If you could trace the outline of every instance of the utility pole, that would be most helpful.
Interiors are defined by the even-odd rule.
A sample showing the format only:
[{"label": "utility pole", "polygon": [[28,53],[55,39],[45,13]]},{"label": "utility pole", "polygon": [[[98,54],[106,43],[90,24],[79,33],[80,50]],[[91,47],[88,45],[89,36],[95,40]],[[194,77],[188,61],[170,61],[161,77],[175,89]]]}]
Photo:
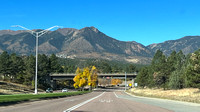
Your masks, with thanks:
[{"label": "utility pole", "polygon": [[38,38],[46,33],[50,30],[56,27],[61,27],[59,26],[54,26],[47,29],[43,30],[39,32],[36,32],[28,29],[22,26],[18,25],[15,25],[11,27],[19,27],[24,29],[28,32],[32,34],[32,35],[36,37],[36,61],[35,76],[35,94],[37,94],[38,93],[37,88],[37,82],[38,68]]}]

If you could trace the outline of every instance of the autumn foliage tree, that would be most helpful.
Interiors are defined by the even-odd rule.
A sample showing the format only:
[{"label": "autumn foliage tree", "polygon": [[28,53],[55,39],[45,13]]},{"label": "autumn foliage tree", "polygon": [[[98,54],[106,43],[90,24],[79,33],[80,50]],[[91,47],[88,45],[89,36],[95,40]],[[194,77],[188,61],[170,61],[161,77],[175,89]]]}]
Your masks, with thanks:
[{"label": "autumn foliage tree", "polygon": [[82,89],[86,86],[88,85],[90,87],[94,87],[96,86],[97,78],[97,70],[95,66],[90,67],[83,68],[83,70],[82,70],[79,68],[77,68],[76,73],[76,75],[73,80],[75,82],[74,85],[75,88],[82,88]]},{"label": "autumn foliage tree", "polygon": [[75,82],[74,85],[75,88],[79,88],[80,81],[81,77],[81,70],[78,68],[77,67],[76,74],[76,75],[73,80]]},{"label": "autumn foliage tree", "polygon": [[118,85],[122,83],[123,82],[119,79],[112,79],[111,82],[112,85]]}]

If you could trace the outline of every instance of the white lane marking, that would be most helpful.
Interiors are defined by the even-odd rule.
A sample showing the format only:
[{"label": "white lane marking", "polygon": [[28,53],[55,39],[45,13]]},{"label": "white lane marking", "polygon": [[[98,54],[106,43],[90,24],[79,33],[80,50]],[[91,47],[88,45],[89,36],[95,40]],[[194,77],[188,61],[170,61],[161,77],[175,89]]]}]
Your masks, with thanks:
[{"label": "white lane marking", "polygon": [[107,100],[103,99],[105,100],[100,99],[99,102],[104,103],[104,102],[107,103],[113,102],[113,100],[109,99]]},{"label": "white lane marking", "polygon": [[113,100],[108,100],[105,102],[109,103],[114,101]]},{"label": "white lane marking", "polygon": [[118,96],[117,96],[115,92],[113,92],[118,99],[120,97]]},{"label": "white lane marking", "polygon": [[103,92],[103,93],[99,95],[88,100],[74,106],[62,112],[68,112],[72,111],[81,106],[99,97],[103,95],[105,92]]},{"label": "white lane marking", "polygon": [[101,102],[105,102],[105,100],[101,100],[103,99],[99,100]]}]

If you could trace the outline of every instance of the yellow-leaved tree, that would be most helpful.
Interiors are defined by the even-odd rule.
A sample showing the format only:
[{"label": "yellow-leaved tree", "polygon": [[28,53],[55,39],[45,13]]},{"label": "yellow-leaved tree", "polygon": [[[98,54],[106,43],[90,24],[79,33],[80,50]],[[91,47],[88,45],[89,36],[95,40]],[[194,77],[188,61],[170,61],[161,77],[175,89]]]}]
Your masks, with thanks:
[{"label": "yellow-leaved tree", "polygon": [[112,85],[118,85],[122,83],[123,82],[119,79],[112,79],[111,82]]},{"label": "yellow-leaved tree", "polygon": [[82,75],[80,68],[77,68],[76,73],[76,75],[73,79],[74,83],[75,81],[74,86],[75,88],[79,88],[79,86],[81,78],[81,73]]},{"label": "yellow-leaved tree", "polygon": [[89,76],[88,77],[88,85],[91,87],[96,87],[97,79],[97,70],[95,66],[92,66],[90,72]]},{"label": "yellow-leaved tree", "polygon": [[89,68],[87,67],[82,70],[84,71],[81,71],[81,78],[80,82],[79,87],[82,88],[87,85],[87,76],[89,73]]},{"label": "yellow-leaved tree", "polygon": [[78,69],[77,67],[76,74],[76,75],[73,80],[74,80],[75,84],[74,82],[74,87],[77,88],[82,88],[83,90],[83,86],[84,88],[87,84],[91,89],[91,87],[95,87],[96,86],[97,78],[97,70],[95,66],[91,66],[93,67],[88,68],[90,67],[83,68],[82,72],[79,67]]}]

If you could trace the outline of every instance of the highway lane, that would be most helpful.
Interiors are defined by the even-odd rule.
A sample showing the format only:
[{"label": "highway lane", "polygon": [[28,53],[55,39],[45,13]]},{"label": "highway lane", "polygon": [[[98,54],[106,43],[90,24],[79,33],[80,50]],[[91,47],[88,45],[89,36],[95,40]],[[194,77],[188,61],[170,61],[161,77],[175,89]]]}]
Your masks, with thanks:
[{"label": "highway lane", "polygon": [[[105,92],[104,94],[97,98],[91,101],[86,104],[79,107],[73,110],[70,111],[73,112],[174,112],[170,110],[155,106],[154,106],[147,104],[140,103],[133,101],[121,98],[120,98],[116,95],[121,94],[124,92],[115,91],[117,92],[109,91],[111,92]],[[66,112],[70,112],[68,111],[63,111]]]},{"label": "highway lane", "polygon": [[68,108],[72,107],[72,106],[76,105],[81,102],[85,102],[84,101],[96,96],[102,93],[103,92],[93,92],[91,93],[82,95],[74,96],[63,98],[56,99],[44,100],[39,101],[29,102],[18,104],[13,105],[9,106],[0,106],[0,112],[62,112]]},{"label": "highway lane", "polygon": [[111,90],[110,90],[103,91],[98,91],[83,95],[68,97],[64,98],[47,100],[41,101],[30,102],[8,106],[0,107],[0,112],[71,112],[123,112],[173,112],[171,111],[180,112],[200,112],[200,105],[198,104],[179,102],[168,100],[157,99],[149,98],[137,97],[131,96],[127,94],[122,91]]}]

